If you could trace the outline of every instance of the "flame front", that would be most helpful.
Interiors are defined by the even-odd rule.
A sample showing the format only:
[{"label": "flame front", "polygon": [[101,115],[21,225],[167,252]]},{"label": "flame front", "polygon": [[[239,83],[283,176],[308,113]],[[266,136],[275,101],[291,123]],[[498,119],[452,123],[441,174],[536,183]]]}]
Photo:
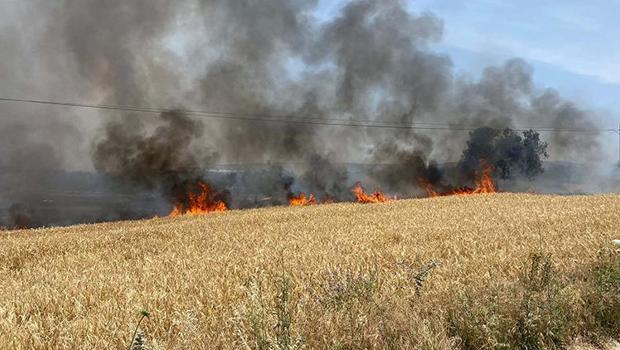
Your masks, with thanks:
[{"label": "flame front", "polygon": [[[225,202],[217,198],[217,194],[212,190],[208,184],[201,182],[196,183],[198,191],[188,191],[183,200],[179,200],[174,207],[168,216],[175,217],[182,215],[201,215],[216,212],[221,212],[229,210]],[[452,189],[446,192],[441,192],[435,189],[434,186],[424,179],[418,179],[420,185],[426,189],[429,197],[447,196],[454,195],[467,195],[498,192],[497,187],[493,179],[493,167],[484,161],[481,161],[482,168],[481,175],[476,177],[474,188],[465,187]],[[367,193],[358,181],[352,191],[356,198],[356,202],[365,204],[372,203],[383,203],[393,200],[382,192],[378,191]],[[307,195],[303,192],[290,198],[289,201],[289,206],[305,206],[314,205],[318,203],[313,194]],[[332,203],[333,199],[327,199],[324,203]]]},{"label": "flame front", "polygon": [[208,184],[202,182],[198,182],[197,185],[199,189],[198,193],[190,192],[187,193],[187,204],[179,202],[175,204],[173,209],[168,216],[175,217],[182,215],[201,215],[216,212],[222,212],[229,209],[224,201],[214,198],[214,193],[211,189]]},{"label": "flame front", "polygon": [[483,193],[497,193],[497,188],[492,176],[493,169],[491,165],[490,165],[483,161],[483,168],[482,175],[476,182],[476,187],[473,192],[474,194]]},{"label": "flame front", "polygon": [[383,192],[376,191],[371,194],[367,194],[359,182],[358,182],[352,190],[352,193],[355,194],[357,202],[365,204],[370,203],[382,203],[387,202],[390,200]]},{"label": "flame front", "polygon": [[309,197],[306,197],[306,194],[302,192],[302,193],[297,196],[293,196],[289,201],[289,205],[292,206],[305,206],[312,205],[316,204],[316,200],[313,194],[312,195],[311,193]]},{"label": "flame front", "polygon": [[432,184],[428,183],[423,179],[419,180],[425,187],[429,197],[434,197],[456,195],[467,195],[488,193],[497,193],[498,191],[492,176],[493,171],[493,167],[482,159],[481,164],[483,169],[481,176],[475,179],[475,188],[464,187],[460,188],[456,188],[449,191],[441,193],[436,190],[435,189]]}]

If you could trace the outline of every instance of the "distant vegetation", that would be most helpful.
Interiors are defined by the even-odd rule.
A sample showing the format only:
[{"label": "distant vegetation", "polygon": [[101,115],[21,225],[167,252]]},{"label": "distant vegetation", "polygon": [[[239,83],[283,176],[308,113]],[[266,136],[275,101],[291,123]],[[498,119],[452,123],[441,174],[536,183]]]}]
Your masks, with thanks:
[{"label": "distant vegetation", "polygon": [[134,334],[133,349],[203,349],[211,348],[288,349],[563,349],[579,339],[596,345],[620,336],[620,254],[611,242],[618,237],[620,196],[549,196],[498,194],[399,201],[374,205],[336,204],[297,208],[282,207],[221,213],[195,217],[168,218],[32,231],[2,232],[0,239],[0,348],[46,349],[51,348],[126,349]]}]

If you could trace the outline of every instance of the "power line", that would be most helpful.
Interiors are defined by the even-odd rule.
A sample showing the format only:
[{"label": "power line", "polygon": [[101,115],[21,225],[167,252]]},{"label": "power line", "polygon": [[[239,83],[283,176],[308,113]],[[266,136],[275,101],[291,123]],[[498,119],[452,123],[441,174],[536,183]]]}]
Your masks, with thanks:
[{"label": "power line", "polygon": [[[230,120],[237,120],[257,122],[283,123],[314,126],[332,126],[349,127],[372,128],[418,130],[439,130],[462,131],[472,131],[486,126],[467,126],[463,125],[427,122],[398,123],[394,122],[377,120],[354,121],[348,120],[311,117],[301,120],[291,116],[259,114],[250,114],[230,112],[222,112],[179,109],[185,114],[196,117]],[[154,114],[159,114],[172,111],[172,109],[96,104],[90,104],[56,101],[0,97],[0,102],[6,102],[23,103],[92,109],[121,111]],[[513,130],[520,131],[534,130],[541,132],[563,132],[586,133],[619,132],[614,129],[567,129],[547,127],[538,127],[534,128],[513,128]]]}]

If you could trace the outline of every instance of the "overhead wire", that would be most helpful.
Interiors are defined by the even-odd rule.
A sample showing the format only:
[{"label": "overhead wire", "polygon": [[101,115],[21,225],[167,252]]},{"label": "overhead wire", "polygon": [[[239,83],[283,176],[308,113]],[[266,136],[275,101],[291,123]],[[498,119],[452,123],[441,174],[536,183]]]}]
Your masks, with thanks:
[{"label": "overhead wire", "polygon": [[[366,120],[323,118],[314,116],[307,116],[302,119],[292,115],[283,115],[255,114],[231,112],[196,110],[177,108],[168,109],[160,108],[80,103],[60,101],[18,98],[0,97],[0,102],[23,103],[67,107],[119,111],[154,114],[159,114],[177,110],[189,116],[227,120],[238,120],[254,122],[281,123],[314,126],[327,126],[373,128],[387,129],[432,130],[471,131],[488,126],[482,125],[474,126],[468,125],[432,122],[415,121],[407,123],[377,120]],[[618,132],[614,129],[590,129],[568,128],[538,127],[519,127],[510,129],[518,131],[532,130],[542,132],[563,132],[586,133]]]}]

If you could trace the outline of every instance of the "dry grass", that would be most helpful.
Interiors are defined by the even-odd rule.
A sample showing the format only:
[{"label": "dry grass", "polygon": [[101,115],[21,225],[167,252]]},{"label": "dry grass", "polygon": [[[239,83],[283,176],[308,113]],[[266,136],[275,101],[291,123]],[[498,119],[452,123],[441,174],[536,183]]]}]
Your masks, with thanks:
[{"label": "dry grass", "polygon": [[[490,286],[509,286],[517,281],[530,254],[536,250],[550,255],[559,275],[570,276],[596,262],[598,251],[620,235],[620,195],[565,197],[503,194],[401,201],[375,205],[337,204],[300,208],[276,208],[231,212],[206,216],[126,222],[4,233],[0,234],[0,349],[47,349],[64,348],[109,349],[126,347],[141,310],[148,310],[152,316],[141,326],[151,348],[179,349],[226,348],[269,346],[286,343],[290,349],[303,344],[308,348],[328,348],[409,347],[442,349],[459,345],[459,340],[443,326],[452,308],[460,305],[468,290],[483,295]],[[433,260],[441,262],[424,281],[418,296],[413,277],[423,265]],[[570,286],[560,291],[579,305],[583,296]],[[487,298],[511,297],[500,293]]]}]

